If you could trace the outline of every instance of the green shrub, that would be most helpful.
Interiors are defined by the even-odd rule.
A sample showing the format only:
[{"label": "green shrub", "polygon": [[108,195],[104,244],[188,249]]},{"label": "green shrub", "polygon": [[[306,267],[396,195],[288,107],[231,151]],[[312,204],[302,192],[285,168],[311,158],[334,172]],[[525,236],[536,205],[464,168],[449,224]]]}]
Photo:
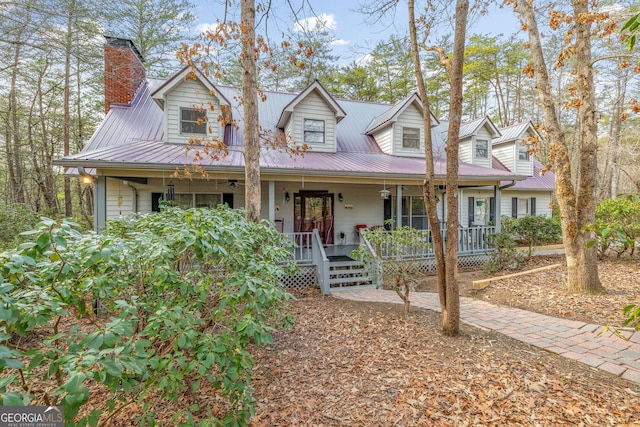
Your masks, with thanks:
[{"label": "green shrub", "polygon": [[0,251],[9,249],[15,247],[26,239],[19,234],[33,229],[40,220],[40,216],[23,204],[14,204],[10,205],[0,205]]},{"label": "green shrub", "polygon": [[596,209],[596,220],[594,226],[594,230],[598,237],[598,244],[599,254],[602,256],[609,251],[614,251],[619,256],[627,252],[633,255],[636,243],[640,240],[640,199],[636,195],[621,199],[609,199],[599,203]]},{"label": "green shrub", "polygon": [[[219,420],[196,402],[175,415],[172,425],[246,425],[255,409],[249,377],[254,362],[247,349],[248,344],[270,344],[275,327],[292,324],[288,305],[289,295],[278,286],[278,276],[285,273],[280,262],[288,257],[287,242],[272,226],[245,221],[242,212],[222,207],[215,210],[194,210],[167,209],[160,213],[136,216],[108,224],[102,235],[79,233],[70,222],[57,223],[46,219],[33,233],[34,240],[0,255],[0,316],[0,391],[3,405],[22,405],[34,401],[65,406],[65,422],[80,425],[110,425],[109,417],[135,402],[143,407],[143,416],[136,421],[141,425],[154,425],[154,414],[145,398],[151,394],[176,403],[183,394],[197,393],[199,387],[208,385],[219,389],[229,402],[229,411]],[[90,398],[89,384],[101,384],[106,393],[106,412],[97,410],[79,418],[79,410]],[[51,329],[51,335],[40,345],[26,349],[24,338],[39,328],[39,332]],[[107,318],[95,318],[92,307],[97,299]]]},{"label": "green shrub", "polygon": [[518,240],[527,245],[528,249],[528,257],[532,256],[533,246],[560,241],[562,237],[561,227],[559,223],[553,219],[542,216],[529,215],[521,218],[515,219],[508,229],[514,236]]},{"label": "green shrub", "polygon": [[489,235],[488,245],[493,249],[488,260],[484,266],[484,270],[489,273],[494,273],[501,270],[516,268],[521,265],[523,258],[521,254],[517,250],[516,244],[512,234],[505,232],[502,232]]},{"label": "green shrub", "polygon": [[[362,231],[363,240],[358,249],[352,252],[353,257],[363,262],[370,277],[377,283],[384,281],[388,288],[395,290],[404,303],[403,316],[407,316],[410,306],[409,296],[417,281],[414,275],[418,272],[423,257],[430,245],[425,239],[425,233],[408,226],[404,226],[388,231],[382,227],[374,229],[366,229]],[[370,243],[370,247],[366,246],[366,242]]]}]

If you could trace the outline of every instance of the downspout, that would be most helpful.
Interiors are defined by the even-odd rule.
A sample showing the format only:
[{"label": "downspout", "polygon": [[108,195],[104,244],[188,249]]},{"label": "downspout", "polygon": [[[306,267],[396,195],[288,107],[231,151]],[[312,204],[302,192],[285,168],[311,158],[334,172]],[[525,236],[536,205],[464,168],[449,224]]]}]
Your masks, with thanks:
[{"label": "downspout", "polygon": [[512,180],[512,182],[503,186],[494,186],[494,190],[495,210],[495,229],[496,233],[501,233],[501,205],[502,203],[501,198],[501,194],[502,190],[512,187],[516,184],[516,180]]},{"label": "downspout", "polygon": [[133,193],[133,197],[132,210],[133,213],[137,213],[137,207],[138,197],[137,188],[132,185],[129,181],[125,180],[122,181],[123,185],[130,187]]},{"label": "downspout", "polygon": [[83,166],[78,166],[77,168],[79,175],[84,179],[82,180],[86,183],[91,183],[95,182],[95,177],[88,173]]}]

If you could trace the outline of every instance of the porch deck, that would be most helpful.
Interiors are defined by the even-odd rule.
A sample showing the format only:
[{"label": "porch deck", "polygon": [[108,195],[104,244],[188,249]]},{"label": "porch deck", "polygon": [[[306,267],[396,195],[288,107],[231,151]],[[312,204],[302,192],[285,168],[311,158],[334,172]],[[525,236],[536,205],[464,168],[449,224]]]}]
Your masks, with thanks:
[{"label": "porch deck", "polygon": [[[366,284],[373,285],[373,280],[369,278],[362,263],[351,258],[352,251],[358,248],[358,245],[323,245],[318,230],[311,232],[285,233],[296,245],[291,251],[290,262],[296,262],[305,272],[307,278],[313,276],[314,285],[319,284],[324,294],[329,294],[333,288]],[[488,243],[490,234],[495,233],[495,227],[489,226],[463,228],[459,229],[457,242],[460,266],[480,265],[486,261],[491,250]],[[433,272],[435,268],[433,249],[431,245],[427,244],[413,252],[415,257],[422,260],[421,272]],[[431,243],[431,234],[429,230],[422,231],[424,242]]]}]

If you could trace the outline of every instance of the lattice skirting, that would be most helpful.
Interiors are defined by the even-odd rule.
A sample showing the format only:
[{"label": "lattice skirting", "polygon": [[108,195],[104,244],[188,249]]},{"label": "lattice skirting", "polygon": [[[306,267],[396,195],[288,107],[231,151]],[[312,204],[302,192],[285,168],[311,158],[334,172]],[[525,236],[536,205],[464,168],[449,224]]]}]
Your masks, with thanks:
[{"label": "lattice skirting", "polygon": [[288,289],[299,289],[318,286],[317,269],[315,265],[298,265],[298,273],[288,276],[284,276],[279,279],[282,287]]},{"label": "lattice skirting", "polygon": [[[485,253],[481,254],[459,255],[458,260],[458,268],[477,267],[484,265],[488,260],[490,255]],[[432,257],[428,259],[410,261],[409,269],[409,273],[432,273],[436,271],[435,266],[435,261]],[[397,268],[395,263],[393,267],[386,266],[386,269],[393,268]],[[387,275],[392,272],[386,271]]]}]

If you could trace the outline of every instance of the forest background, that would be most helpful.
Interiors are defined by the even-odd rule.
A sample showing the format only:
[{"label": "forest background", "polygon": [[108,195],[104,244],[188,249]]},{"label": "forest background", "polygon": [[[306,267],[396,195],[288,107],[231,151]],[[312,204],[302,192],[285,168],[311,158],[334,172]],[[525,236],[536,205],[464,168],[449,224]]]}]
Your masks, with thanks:
[{"label": "forest background", "polygon": [[[198,5],[190,0],[133,0],[106,2],[70,0],[19,0],[0,3],[0,225],[0,241],[9,246],[16,231],[30,229],[41,216],[74,217],[91,228],[93,205],[92,187],[65,175],[63,169],[52,165],[53,159],[80,151],[104,117],[102,48],[105,35],[132,39],[143,56],[150,76],[167,77],[180,68],[174,53],[183,45],[198,42]],[[274,52],[271,67],[262,67],[257,77],[262,90],[297,92],[316,78],[336,97],[375,102],[394,103],[417,89],[408,36],[399,24],[388,37],[371,46],[360,46],[358,60],[338,54],[340,43],[331,24],[313,9],[313,3],[291,0],[268,10],[269,18],[259,19],[260,25],[272,27],[263,29]],[[599,200],[640,192],[640,119],[630,112],[640,91],[640,78],[636,70],[638,61],[620,40],[620,32],[613,32],[610,36],[593,40],[599,134]],[[542,122],[542,112],[536,101],[535,81],[522,72],[532,60],[521,34],[470,33],[465,50],[463,118],[468,120],[488,115],[500,128],[529,119],[535,123]],[[422,57],[432,112],[439,118],[448,118],[449,97],[446,73],[434,53]],[[226,65],[224,74],[212,78],[216,84],[239,86],[242,81],[236,51],[217,50],[218,63]],[[560,119],[568,139],[571,156],[578,156],[578,121],[575,109],[561,109]],[[602,1],[598,9],[606,11],[622,26],[639,9],[635,3]],[[570,100],[568,69],[557,68],[552,76],[557,105],[562,105]],[[554,57],[563,49],[562,35],[545,28],[544,48]],[[297,56],[298,42],[314,48],[303,67],[289,59]],[[433,42],[447,50],[453,41],[445,23]],[[372,26],[381,24],[361,6],[362,20]],[[543,143],[535,156],[544,163],[548,154]],[[487,11],[472,10],[472,22]],[[225,14],[207,19],[225,20]],[[227,9],[230,20],[233,9]]]}]

